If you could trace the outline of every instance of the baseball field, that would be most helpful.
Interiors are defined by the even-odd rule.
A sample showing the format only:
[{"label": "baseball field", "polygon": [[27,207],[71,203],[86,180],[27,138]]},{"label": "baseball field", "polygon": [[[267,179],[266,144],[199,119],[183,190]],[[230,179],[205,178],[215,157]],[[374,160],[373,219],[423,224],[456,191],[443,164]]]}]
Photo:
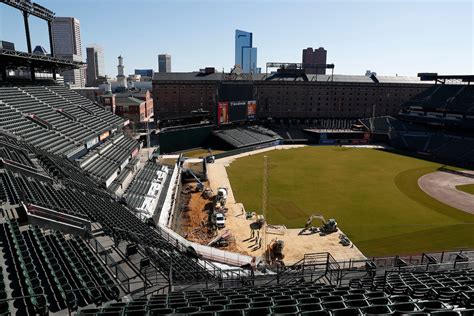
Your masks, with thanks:
[{"label": "baseball field", "polygon": [[474,194],[474,185],[470,184],[466,185],[460,185],[456,187],[457,189],[467,193]]},{"label": "baseball field", "polygon": [[[366,256],[378,256],[400,254],[417,254],[423,252],[474,248],[474,215],[463,212],[442,203],[425,194],[418,186],[418,179],[425,174],[437,171],[443,165],[375,149],[332,147],[309,147],[287,150],[274,150],[266,153],[236,159],[227,169],[236,201],[244,203],[246,209],[260,213],[262,205],[263,167],[264,155],[268,156],[268,196],[267,219],[270,224],[283,224],[290,228],[303,227],[308,217],[313,214],[323,214],[326,219],[335,218],[340,227]],[[319,222],[314,222],[313,226],[320,226]]]}]

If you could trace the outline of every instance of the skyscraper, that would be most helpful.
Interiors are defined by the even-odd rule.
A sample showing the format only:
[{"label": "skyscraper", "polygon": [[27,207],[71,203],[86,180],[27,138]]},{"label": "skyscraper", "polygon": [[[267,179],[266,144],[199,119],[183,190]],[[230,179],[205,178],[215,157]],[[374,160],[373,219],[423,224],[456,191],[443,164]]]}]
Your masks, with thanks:
[{"label": "skyscraper", "polygon": [[326,69],[324,65],[327,63],[327,51],[322,47],[313,50],[312,46],[302,50],[302,59],[303,67],[307,74],[326,74]]},{"label": "skyscraper", "polygon": [[244,73],[257,73],[257,48],[253,48],[253,35],[251,32],[247,32],[240,30],[235,30],[235,65],[239,65]]},{"label": "skyscraper", "polygon": [[[83,62],[82,53],[80,27],[80,23],[78,19],[71,17],[55,17],[52,26],[52,34],[54,51],[56,57],[69,60]],[[64,82],[79,87],[83,87],[85,82],[84,77],[84,69],[75,69],[62,72],[61,74],[64,78]]]},{"label": "skyscraper", "polygon": [[98,81],[99,77],[104,77],[105,73],[105,67],[104,63],[103,50],[101,46],[95,44],[86,48],[87,62],[87,67],[86,86],[90,87],[94,87],[101,83]]},{"label": "skyscraper", "polygon": [[165,54],[161,54],[159,55],[158,56],[158,64],[159,72],[171,72],[171,55]]}]

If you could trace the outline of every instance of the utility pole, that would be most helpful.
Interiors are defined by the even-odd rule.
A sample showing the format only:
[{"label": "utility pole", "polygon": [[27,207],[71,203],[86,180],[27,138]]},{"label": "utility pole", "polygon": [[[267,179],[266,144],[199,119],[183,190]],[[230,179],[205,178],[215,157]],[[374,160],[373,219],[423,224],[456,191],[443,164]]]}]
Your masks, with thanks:
[{"label": "utility pole", "polygon": [[[264,241],[264,254],[267,250],[267,236],[266,231],[267,211],[266,213],[267,206],[267,202],[268,180],[268,167],[267,158],[268,158],[265,154],[264,159],[263,181],[262,207],[262,211],[264,219],[263,227]],[[269,259],[269,253],[268,253],[266,258],[265,259],[268,263]]]}]

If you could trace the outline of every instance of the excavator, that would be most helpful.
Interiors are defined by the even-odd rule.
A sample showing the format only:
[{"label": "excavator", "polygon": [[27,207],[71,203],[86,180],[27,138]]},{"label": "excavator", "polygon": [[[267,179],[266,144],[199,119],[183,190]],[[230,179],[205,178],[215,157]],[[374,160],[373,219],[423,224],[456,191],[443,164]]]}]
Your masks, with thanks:
[{"label": "excavator", "polygon": [[[308,219],[305,225],[305,228],[301,231],[300,235],[301,234],[308,230],[312,233],[315,233],[319,232],[321,236],[322,235],[326,235],[335,232],[337,232],[337,222],[333,219],[329,219],[327,222],[323,215],[317,214],[315,215],[311,215]],[[311,226],[314,219],[318,219],[322,222],[322,226],[318,227]]]}]

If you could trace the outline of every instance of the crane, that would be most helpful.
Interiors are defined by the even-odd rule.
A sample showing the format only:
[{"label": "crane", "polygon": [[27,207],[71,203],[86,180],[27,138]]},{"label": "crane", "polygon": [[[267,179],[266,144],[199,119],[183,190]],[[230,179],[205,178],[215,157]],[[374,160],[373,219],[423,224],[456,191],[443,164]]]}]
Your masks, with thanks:
[{"label": "crane", "polygon": [[191,175],[197,182],[197,188],[201,193],[204,190],[204,186],[202,182],[201,181],[191,169],[187,169],[183,170],[185,171],[187,175]]}]

